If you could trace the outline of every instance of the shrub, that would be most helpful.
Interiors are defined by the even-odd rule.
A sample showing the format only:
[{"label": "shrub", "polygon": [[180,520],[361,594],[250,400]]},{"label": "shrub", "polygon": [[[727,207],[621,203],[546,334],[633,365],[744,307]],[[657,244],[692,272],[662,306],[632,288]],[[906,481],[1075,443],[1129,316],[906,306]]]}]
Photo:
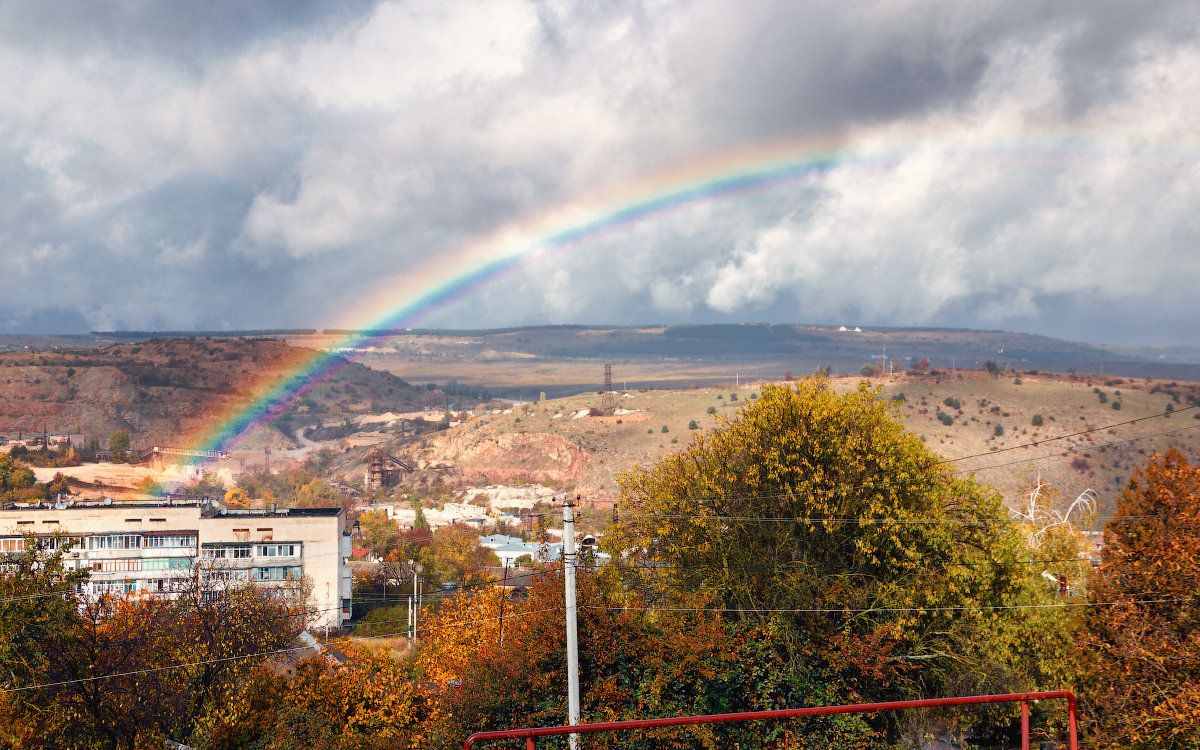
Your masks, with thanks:
[{"label": "shrub", "polygon": [[1032,426],[1037,427],[1041,427],[1044,423],[1044,418],[1042,414],[1038,413],[1033,415],[1031,422]]},{"label": "shrub", "polygon": [[669,429],[667,425],[663,425],[661,429],[662,434],[663,433],[668,433]]},{"label": "shrub", "polygon": [[902,392],[894,396],[893,396],[891,400],[896,403],[906,403],[906,394]]},{"label": "shrub", "polygon": [[996,437],[999,437],[1003,435],[1005,430],[1002,424],[996,424],[993,432]]},{"label": "shrub", "polygon": [[1023,382],[1022,378],[1018,377],[1017,376],[1014,380],[1014,384],[1017,385],[1021,385],[1024,383]]},{"label": "shrub", "polygon": [[688,429],[693,430],[699,429],[699,426],[695,419],[689,422]]},{"label": "shrub", "polygon": [[961,409],[961,402],[958,398],[952,397],[948,397],[943,401],[944,405],[954,409]]},{"label": "shrub", "polygon": [[1101,391],[1098,396],[1099,403],[1108,403],[1108,397],[1105,392]]},{"label": "shrub", "polygon": [[717,410],[715,406],[709,406],[706,410],[707,415],[708,414],[715,414]]},{"label": "shrub", "polygon": [[730,401],[737,401],[738,399],[738,394],[736,393],[731,393],[730,396]]},{"label": "shrub", "polygon": [[1121,410],[1122,406],[1122,402],[1119,400],[1114,400],[1111,404],[1111,408],[1114,410]]},{"label": "shrub", "polygon": [[877,373],[877,368],[872,364],[864,364],[860,369],[860,374],[864,377],[874,377]]},{"label": "shrub", "polygon": [[723,400],[723,395],[721,394],[717,394],[716,398],[719,400]]},{"label": "shrub", "polygon": [[954,421],[953,417],[947,413],[943,411],[939,410],[936,418],[945,425],[948,426],[952,425]]}]

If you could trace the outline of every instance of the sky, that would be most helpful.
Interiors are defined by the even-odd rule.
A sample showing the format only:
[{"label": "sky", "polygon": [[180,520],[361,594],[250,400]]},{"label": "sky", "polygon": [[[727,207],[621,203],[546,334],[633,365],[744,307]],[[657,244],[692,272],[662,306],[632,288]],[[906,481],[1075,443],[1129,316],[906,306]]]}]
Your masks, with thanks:
[{"label": "sky", "polygon": [[[274,0],[0,2],[0,333],[350,327],[376,324],[414,288],[436,279],[424,267],[470,270],[495,236],[526,244],[532,261],[447,303],[396,323],[424,327],[486,328],[516,325],[771,322],[1004,329],[1110,344],[1195,344],[1200,292],[1200,3],[1108,0],[639,2]],[[545,236],[653,196],[733,170],[824,154],[823,168],[737,194],[708,193],[546,251]]]}]

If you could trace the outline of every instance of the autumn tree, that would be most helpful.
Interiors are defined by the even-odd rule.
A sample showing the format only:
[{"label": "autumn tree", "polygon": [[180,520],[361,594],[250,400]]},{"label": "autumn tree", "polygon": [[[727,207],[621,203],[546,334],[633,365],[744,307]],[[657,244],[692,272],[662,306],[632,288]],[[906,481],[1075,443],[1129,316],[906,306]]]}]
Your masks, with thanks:
[{"label": "autumn tree", "polygon": [[1082,651],[1089,664],[1085,703],[1096,741],[1112,748],[1200,748],[1200,465],[1191,465],[1177,449],[1155,456],[1133,474],[1116,507],[1114,519],[1105,525],[1102,562],[1091,584],[1092,607],[1087,612],[1087,634]]},{"label": "autumn tree", "polygon": [[79,594],[74,586],[85,573],[61,571],[61,548],[50,554],[39,547],[8,560],[10,573],[0,578],[9,589],[38,591],[33,616],[6,618],[0,628],[0,643],[25,644],[20,658],[6,661],[4,719],[27,736],[26,747],[129,749],[162,745],[164,739],[186,741],[211,703],[271,652],[289,644],[309,617],[304,587],[298,581],[290,591],[222,581],[215,570],[196,570],[180,581],[173,599],[104,594],[92,597]]},{"label": "autumn tree", "polygon": [[435,582],[457,581],[464,582],[478,577],[482,568],[500,564],[494,552],[478,544],[478,530],[465,526],[455,525],[436,529],[428,546],[419,550],[418,559],[424,566],[424,577]]},{"label": "autumn tree", "polygon": [[[837,702],[825,684],[810,672],[794,670],[770,648],[774,636],[767,630],[729,622],[718,613],[680,612],[661,618],[637,599],[619,598],[593,575],[581,579],[578,600],[581,711],[584,722],[772,709]],[[429,739],[432,746],[453,748],[472,732],[564,723],[566,712],[565,620],[561,568],[539,574],[525,598],[511,598],[498,588],[469,591],[424,615],[417,662],[423,681],[446,687],[438,692]],[[638,750],[703,747],[783,748],[802,729],[811,747],[877,748],[874,735],[860,717],[826,717],[785,725],[732,724],[593,735],[586,739],[587,748],[634,748]]]},{"label": "autumn tree", "polygon": [[767,386],[757,401],[711,433],[698,435],[685,451],[621,477],[621,523],[608,538],[611,550],[641,549],[619,570],[625,581],[661,607],[678,607],[700,595],[707,604],[749,627],[776,627],[782,656],[798,669],[825,675],[849,697],[875,699],[1027,689],[1040,686],[1054,637],[1069,642],[1059,611],[1006,607],[1049,602],[1051,594],[1025,563],[1029,556],[1016,527],[1007,520],[999,495],[969,478],[948,472],[944,463],[898,423],[879,390],[864,386],[840,396],[821,378],[799,381],[793,387]]},{"label": "autumn tree", "polygon": [[382,558],[386,556],[396,545],[399,538],[399,529],[395,520],[389,517],[385,509],[372,509],[363,512],[358,519],[359,526],[363,544]]},{"label": "autumn tree", "polygon": [[332,750],[401,750],[421,746],[429,716],[427,695],[411,674],[411,665],[351,645],[337,644],[353,660],[346,665],[338,664],[321,654],[299,663],[291,673],[258,667],[230,691],[200,720],[193,743],[203,750],[292,750],[298,748],[326,748]]}]

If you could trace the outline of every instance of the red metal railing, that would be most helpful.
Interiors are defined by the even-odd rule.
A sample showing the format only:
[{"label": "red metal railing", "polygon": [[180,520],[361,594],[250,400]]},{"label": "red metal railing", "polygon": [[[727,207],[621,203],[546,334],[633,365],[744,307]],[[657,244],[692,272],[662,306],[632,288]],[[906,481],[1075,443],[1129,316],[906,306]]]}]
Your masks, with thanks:
[{"label": "red metal railing", "polygon": [[1052,699],[1066,699],[1068,707],[1070,750],[1078,750],[1077,729],[1077,698],[1071,691],[1047,691],[1043,692],[975,696],[789,709],[779,710],[650,719],[482,732],[473,734],[464,741],[464,750],[472,750],[474,743],[502,739],[525,738],[527,750],[535,750],[535,737],[631,730],[663,727],[781,719],[836,714],[873,712],[928,707],[939,707],[1008,702],[1020,702],[1022,722],[1022,750],[1029,750],[1030,735],[1029,720],[1029,701]]}]

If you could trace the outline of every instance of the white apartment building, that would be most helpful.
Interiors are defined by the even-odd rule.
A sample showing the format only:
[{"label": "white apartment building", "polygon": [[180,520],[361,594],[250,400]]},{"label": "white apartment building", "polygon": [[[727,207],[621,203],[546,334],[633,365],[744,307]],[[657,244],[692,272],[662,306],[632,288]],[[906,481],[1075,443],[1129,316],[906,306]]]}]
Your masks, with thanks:
[{"label": "white apartment building", "polygon": [[227,509],[217,503],[167,503],[156,504],[80,503],[7,504],[0,509],[0,552],[24,550],[26,533],[46,538],[56,532],[73,540],[65,562],[70,569],[87,569],[91,572],[87,593],[121,592],[171,595],[175,581],[188,577],[198,561],[206,572],[226,580],[246,580],[267,585],[304,578],[311,584],[312,606],[317,610],[314,625],[336,627],[351,617],[351,573],[345,562],[351,553],[351,540],[342,508],[313,508]]}]

